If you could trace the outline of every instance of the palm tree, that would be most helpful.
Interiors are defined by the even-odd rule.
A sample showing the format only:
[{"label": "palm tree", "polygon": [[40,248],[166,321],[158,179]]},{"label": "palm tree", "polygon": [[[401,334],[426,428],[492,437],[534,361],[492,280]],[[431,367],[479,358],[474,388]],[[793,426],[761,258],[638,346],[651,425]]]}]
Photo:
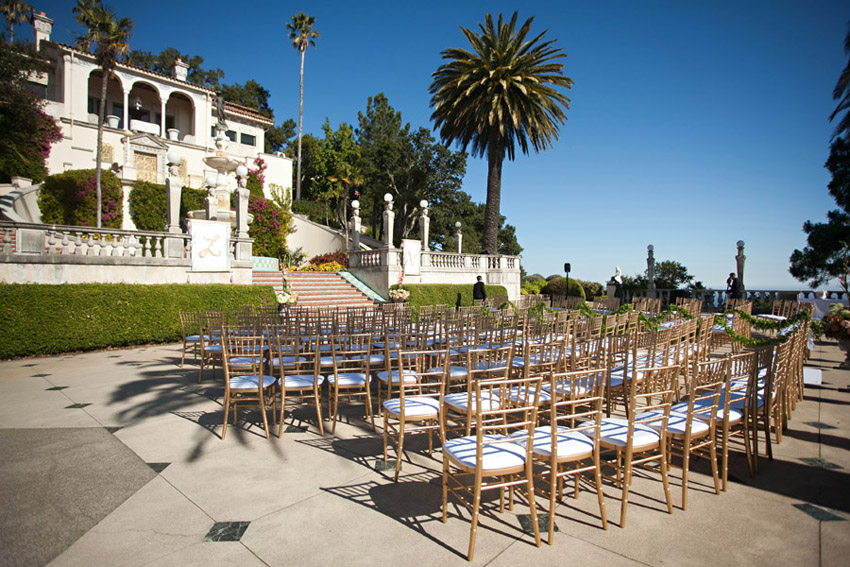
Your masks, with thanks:
[{"label": "palm tree", "polygon": [[101,0],[78,0],[78,4],[73,10],[77,21],[87,29],[86,33],[78,36],[75,43],[78,48],[87,51],[93,48],[95,57],[102,70],[102,84],[99,108],[96,156],[97,228],[101,228],[102,198],[101,184],[102,170],[101,157],[108,80],[112,77],[118,61],[128,55],[130,48],[128,42],[134,23],[130,18],[117,19],[113,11],[102,4]]},{"label": "palm tree", "polygon": [[316,47],[314,39],[320,37],[319,32],[314,30],[315,18],[301,12],[291,18],[293,22],[285,24],[294,48],[300,52],[301,59],[300,70],[300,90],[299,113],[297,147],[296,194],[296,200],[301,200],[301,151],[303,112],[304,61],[306,49],[310,46]]},{"label": "palm tree", "polygon": [[[841,99],[838,105],[829,118],[831,122],[837,115],[846,110],[850,109],[850,59],[848,59],[848,63],[841,73],[834,89],[833,94],[833,99],[837,100]],[[832,135],[833,139],[840,136],[844,133],[850,132],[850,111],[842,117]],[[848,24],[848,31],[844,43],[844,51],[850,57],[850,24]]]},{"label": "palm tree", "polygon": [[13,43],[14,30],[15,26],[29,21],[33,12],[32,6],[23,2],[18,2],[11,0],[4,0],[0,5],[0,9],[9,26],[9,34],[8,43]]},{"label": "palm tree", "polygon": [[506,25],[500,13],[496,27],[491,14],[485,15],[485,25],[479,24],[480,34],[461,27],[473,50],[450,48],[442,52],[442,58],[447,61],[435,71],[429,91],[431,95],[432,118],[444,144],[459,142],[464,152],[471,142],[473,155],[487,156],[488,166],[485,223],[482,239],[482,252],[492,254],[498,253],[498,233],[500,221],[501,172],[504,158],[514,159],[517,144],[524,155],[531,145],[535,152],[549,148],[558,137],[560,124],[565,123],[570,100],[556,88],[570,88],[574,82],[562,73],[563,65],[556,60],[567,57],[561,50],[553,47],[554,40],[542,41],[545,32],[527,40],[533,19],[529,18],[515,34],[517,12]]}]

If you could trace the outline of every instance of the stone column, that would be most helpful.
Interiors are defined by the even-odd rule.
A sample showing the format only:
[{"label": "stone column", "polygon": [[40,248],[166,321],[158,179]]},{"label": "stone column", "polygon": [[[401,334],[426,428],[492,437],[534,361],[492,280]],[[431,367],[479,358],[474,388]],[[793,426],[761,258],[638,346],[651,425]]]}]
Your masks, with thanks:
[{"label": "stone column", "polygon": [[247,188],[247,179],[248,169],[244,164],[240,164],[236,170],[237,180],[236,209],[236,222],[237,236],[241,238],[248,238],[248,208],[250,192]]},{"label": "stone column", "polygon": [[[182,234],[179,218],[182,188],[182,181],[179,176],[179,165],[181,157],[177,152],[173,150],[167,153],[168,167],[168,174],[166,180],[167,216],[166,232],[176,235]],[[165,240],[165,256],[169,258],[183,258],[184,242],[182,238],[168,237]]]},{"label": "stone column", "polygon": [[656,298],[655,283],[655,269],[654,250],[654,246],[650,244],[647,247],[648,254],[647,261],[648,271],[647,269],[648,278],[647,297]]},{"label": "stone column", "polygon": [[168,175],[166,181],[167,203],[167,220],[166,231],[170,233],[181,233],[179,214],[180,210],[182,187],[182,181],[179,176],[179,165],[181,157],[177,152],[173,150],[167,153],[168,167]]},{"label": "stone column", "polygon": [[353,200],[351,204],[352,208],[352,214],[349,225],[352,237],[350,250],[355,252],[359,251],[360,247],[361,218],[360,215],[360,204],[358,200]]},{"label": "stone column", "polygon": [[735,258],[736,259],[737,275],[742,289],[746,298],[746,289],[744,283],[744,270],[746,257],[744,254],[744,249],[745,243],[742,239],[736,242],[738,252]]},{"label": "stone column", "polygon": [[422,251],[429,251],[429,229],[430,219],[428,215],[429,210],[428,208],[429,202],[423,199],[420,203],[421,213],[419,221],[420,227],[421,247]]},{"label": "stone column", "polygon": [[384,194],[385,208],[383,213],[384,231],[387,248],[393,248],[393,232],[394,222],[393,199],[392,194],[388,193]]},{"label": "stone column", "polygon": [[160,136],[166,139],[166,129],[165,131],[166,123],[166,100],[161,99],[160,104],[161,102],[161,127]]},{"label": "stone column", "polygon": [[455,224],[456,231],[455,236],[457,247],[457,253],[460,254],[462,253],[462,225],[460,221],[457,221]]}]

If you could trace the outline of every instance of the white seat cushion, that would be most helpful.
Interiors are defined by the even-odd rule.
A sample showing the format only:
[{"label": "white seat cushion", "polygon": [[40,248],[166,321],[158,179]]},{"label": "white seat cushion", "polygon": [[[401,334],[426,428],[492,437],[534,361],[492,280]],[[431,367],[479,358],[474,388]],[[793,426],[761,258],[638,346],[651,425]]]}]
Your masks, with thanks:
[{"label": "white seat cushion", "polygon": [[[564,427],[558,427],[556,431],[556,456],[561,459],[571,458],[575,459],[592,456],[594,445],[592,439],[581,432],[574,431]],[[532,442],[534,454],[544,458],[549,458],[552,453],[552,427],[548,425],[535,428]],[[524,446],[526,441],[526,435],[524,431],[513,433],[512,437],[521,438],[520,444]]]},{"label": "white seat cushion", "polygon": [[[508,442],[495,445],[485,445],[483,449],[481,467],[483,471],[522,467],[525,462],[526,450],[521,444],[514,442]],[[469,436],[448,440],[443,446],[443,452],[467,467],[476,468],[476,452],[477,440],[475,436]],[[483,435],[484,441],[494,441],[505,439],[503,436]]]},{"label": "white seat cushion", "polygon": [[[257,390],[260,382],[260,377],[256,375],[246,375],[244,376],[236,376],[230,378],[230,388],[234,390]],[[272,376],[262,375],[262,382],[263,388],[269,387],[276,383],[277,379]]]},{"label": "white seat cushion", "polygon": [[354,372],[350,373],[339,373],[338,375],[330,374],[327,377],[327,381],[331,384],[338,384],[342,386],[353,386],[364,385],[370,381],[370,377],[364,373],[358,373]]},{"label": "white seat cushion", "polygon": [[[457,393],[449,394],[444,397],[444,404],[448,407],[460,413],[465,413],[468,411],[476,411],[477,404],[475,396],[472,396],[472,407],[469,407],[469,400],[470,396],[465,392],[459,392]],[[493,409],[498,409],[500,406],[500,401],[496,398],[492,398],[488,393],[482,393],[482,411],[487,411]]]},{"label": "white seat cushion", "polygon": [[[449,378],[465,378],[468,374],[468,369],[464,366],[455,366],[453,365],[449,367]],[[439,372],[440,372],[444,369],[441,367],[434,369]]]},{"label": "white seat cushion", "polygon": [[[686,433],[688,417],[687,413],[675,412],[671,410],[667,425],[667,429],[668,433],[682,436]],[[652,411],[640,415],[641,424],[652,428],[656,430],[660,430],[662,425],[663,413],[659,411]],[[694,419],[691,424],[691,434],[696,436],[701,435],[707,432],[709,428],[708,423],[702,420]],[[643,421],[648,418],[652,421]],[[658,420],[653,420],[654,416]]]},{"label": "white seat cushion", "polygon": [[[416,373],[411,370],[404,370],[404,383],[415,383],[417,380]],[[381,382],[387,383],[389,380],[389,373],[386,371],[379,371],[376,375]],[[396,385],[400,383],[398,370],[392,370],[392,383]]]},{"label": "white seat cushion", "polygon": [[[600,442],[604,445],[625,448],[628,442],[628,420],[621,418],[606,418],[602,420],[600,435]],[[660,439],[660,434],[651,428],[640,424],[635,424],[633,445],[635,448],[650,447],[659,443]],[[588,430],[584,433],[589,436],[593,435],[593,430]]]},{"label": "white seat cushion", "polygon": [[[306,375],[286,375],[284,389],[305,389],[312,388],[314,383],[314,377],[311,373]],[[317,385],[321,385],[324,381],[324,377],[319,374],[316,378]],[[280,383],[279,379],[277,383]]]},{"label": "white seat cushion", "polygon": [[[436,397],[418,396],[413,396],[404,398],[404,417],[413,418],[438,417],[439,413],[439,401]],[[383,402],[383,408],[392,415],[397,416],[402,416],[401,398],[394,398]]]}]

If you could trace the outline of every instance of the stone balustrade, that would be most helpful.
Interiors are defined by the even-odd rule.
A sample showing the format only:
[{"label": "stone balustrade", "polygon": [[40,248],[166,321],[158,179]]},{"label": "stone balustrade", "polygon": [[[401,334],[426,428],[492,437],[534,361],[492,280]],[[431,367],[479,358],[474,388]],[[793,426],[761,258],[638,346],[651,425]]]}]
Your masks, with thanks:
[{"label": "stone balustrade", "polygon": [[116,229],[50,225],[0,221],[0,283],[42,283],[47,284],[100,282],[109,283],[251,283],[251,239],[230,237],[230,271],[192,271],[192,243],[190,234],[146,231],[130,231]]},{"label": "stone balustrade", "polygon": [[[378,293],[386,297],[391,286],[398,283],[403,276],[403,284],[465,284],[472,285],[478,275],[482,276],[488,285],[502,285],[507,289],[509,299],[514,300],[520,296],[521,277],[520,272],[520,257],[476,254],[463,254],[423,250],[419,252],[418,261],[405,261],[402,249],[386,247],[368,251],[349,251],[349,271]],[[416,249],[415,245],[410,249]]]}]

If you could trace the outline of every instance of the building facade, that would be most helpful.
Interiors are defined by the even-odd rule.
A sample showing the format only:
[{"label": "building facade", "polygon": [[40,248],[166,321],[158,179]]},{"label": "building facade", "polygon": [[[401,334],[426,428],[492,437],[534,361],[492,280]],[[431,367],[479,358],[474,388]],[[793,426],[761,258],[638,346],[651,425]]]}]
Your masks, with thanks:
[{"label": "building facade", "polygon": [[[169,75],[119,63],[113,76],[108,80],[102,150],[102,168],[113,170],[123,182],[125,200],[123,229],[134,229],[127,204],[129,191],[136,180],[164,183],[167,172],[167,154],[175,150],[180,157],[179,175],[185,187],[203,188],[206,176],[216,173],[203,162],[203,158],[215,154],[215,127],[217,123],[217,97],[214,91],[187,81],[188,65],[178,60]],[[103,75],[93,55],[70,46],[50,41],[53,21],[42,13],[33,16],[36,47],[50,59],[51,66],[48,72],[30,78],[33,86],[46,100],[45,111],[56,119],[62,130],[63,139],[53,145],[47,163],[51,175],[73,169],[94,168],[96,164],[97,126]],[[250,108],[224,102],[223,109],[229,142],[226,151],[229,156],[253,168],[257,157],[266,163],[264,194],[271,198],[273,185],[289,193],[292,185],[292,160],[282,155],[264,153],[264,134],[275,122]]]}]

